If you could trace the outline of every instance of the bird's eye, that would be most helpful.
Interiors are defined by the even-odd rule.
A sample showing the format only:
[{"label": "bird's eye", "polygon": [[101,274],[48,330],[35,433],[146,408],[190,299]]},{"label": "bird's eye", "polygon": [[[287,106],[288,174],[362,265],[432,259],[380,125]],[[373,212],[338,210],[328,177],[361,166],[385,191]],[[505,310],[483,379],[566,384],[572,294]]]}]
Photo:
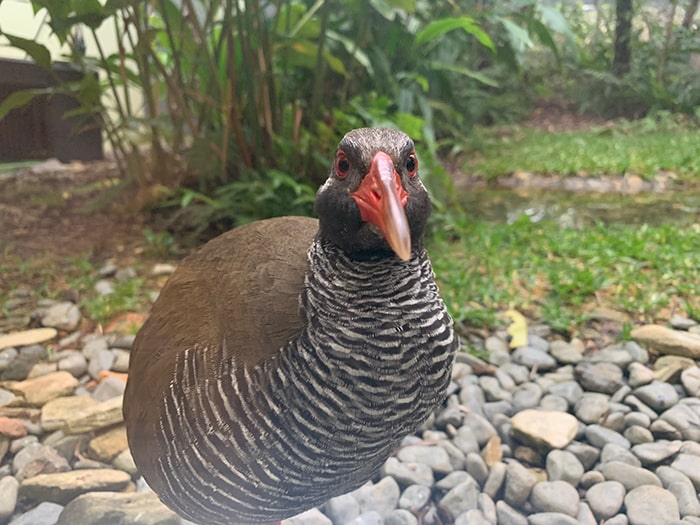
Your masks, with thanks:
[{"label": "bird's eye", "polygon": [[405,166],[407,173],[410,177],[414,177],[417,173],[418,169],[418,161],[416,156],[413,151],[409,156],[406,162]]},{"label": "bird's eye", "polygon": [[346,177],[350,169],[350,163],[345,153],[339,152],[336,157],[335,164],[335,171],[338,178],[342,178]]}]

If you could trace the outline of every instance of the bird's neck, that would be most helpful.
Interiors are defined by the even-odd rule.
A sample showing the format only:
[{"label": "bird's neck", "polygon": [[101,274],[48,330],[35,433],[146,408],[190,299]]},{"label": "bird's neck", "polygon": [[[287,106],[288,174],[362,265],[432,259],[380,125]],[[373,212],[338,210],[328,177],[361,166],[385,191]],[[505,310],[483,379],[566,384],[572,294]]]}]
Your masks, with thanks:
[{"label": "bird's neck", "polygon": [[301,298],[301,312],[306,326],[297,342],[301,352],[296,353],[300,358],[325,361],[330,367],[335,361],[347,367],[350,361],[354,367],[375,367],[412,350],[410,342],[413,332],[435,321],[431,313],[444,313],[444,305],[439,297],[429,259],[424,251],[415,252],[410,261],[403,261],[394,256],[379,256],[358,260],[349,256],[333,245],[317,239],[309,250],[310,271],[307,276]]}]

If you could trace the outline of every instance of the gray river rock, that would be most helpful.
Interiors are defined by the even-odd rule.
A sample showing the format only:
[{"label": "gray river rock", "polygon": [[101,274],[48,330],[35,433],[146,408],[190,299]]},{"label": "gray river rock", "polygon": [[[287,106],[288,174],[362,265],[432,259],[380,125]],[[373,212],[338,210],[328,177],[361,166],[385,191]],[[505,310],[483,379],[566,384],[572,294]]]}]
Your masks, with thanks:
[{"label": "gray river rock", "polygon": [[[579,340],[564,340],[542,325],[532,327],[527,346],[510,350],[503,330],[478,336],[469,341],[487,356],[487,363],[465,353],[459,356],[446,402],[416,435],[407,438],[372,480],[359,489],[282,523],[286,525],[496,525],[618,524],[639,525],[700,524],[700,399],[700,367],[695,361],[696,323],[679,318],[669,327],[638,327],[639,341],[591,348]],[[91,334],[70,331],[80,316],[73,304],[48,302],[40,306],[36,317],[69,333],[60,339],[0,349],[0,522],[15,525],[55,525],[107,523],[108,515],[133,525],[185,523],[157,499],[142,482],[129,452],[121,419],[121,401],[132,336]],[[670,337],[673,344],[662,345],[654,338],[660,333]],[[110,268],[102,278],[115,279],[120,269]],[[661,350],[671,350],[675,355],[657,355]]]}]

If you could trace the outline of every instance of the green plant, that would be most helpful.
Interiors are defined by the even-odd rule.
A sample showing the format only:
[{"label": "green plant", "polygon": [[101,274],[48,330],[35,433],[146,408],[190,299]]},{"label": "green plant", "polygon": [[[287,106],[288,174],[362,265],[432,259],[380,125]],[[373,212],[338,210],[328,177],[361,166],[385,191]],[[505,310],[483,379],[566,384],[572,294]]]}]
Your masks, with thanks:
[{"label": "green plant", "polygon": [[[510,102],[523,89],[524,52],[537,40],[559,56],[556,34],[571,42],[567,24],[555,9],[539,1],[529,0],[515,4],[413,0],[355,0],[338,4],[322,0],[242,0],[159,0],[146,4],[132,0],[33,0],[34,10],[44,12],[55,37],[70,48],[69,58],[86,73],[80,82],[59,86],[59,90],[74,93],[82,104],[80,112],[97,118],[112,146],[127,181],[140,187],[161,186],[184,229],[204,230],[210,222],[231,224],[283,213],[309,211],[308,196],[323,178],[334,146],[350,121],[359,126],[377,122],[377,113],[382,113],[381,124],[410,128],[433,160],[440,148],[453,143],[477,121],[515,113]],[[44,46],[8,33],[5,25],[1,34],[14,46],[27,52],[37,63],[48,68],[52,58]],[[97,36],[98,27],[113,26],[119,48],[108,53]],[[39,92],[23,92],[0,103],[0,117]],[[84,55],[79,36],[84,27],[97,50]],[[449,188],[439,188],[445,177],[434,177],[434,194],[449,194]],[[270,194],[269,187],[276,187],[280,194]],[[144,103],[137,104],[135,91]]]},{"label": "green plant", "polygon": [[148,256],[158,258],[169,257],[178,255],[180,251],[172,234],[166,231],[155,231],[150,228],[144,228],[143,234],[146,245],[144,252]]},{"label": "green plant", "polygon": [[615,72],[614,62],[615,8],[614,3],[596,3],[594,11],[586,10],[582,3],[562,3],[562,11],[572,27],[581,54],[566,60],[563,75],[555,71],[548,71],[551,91],[565,94],[582,111],[617,117],[621,116],[637,118],[659,109],[683,112],[693,115],[700,100],[700,83],[692,58],[700,49],[693,30],[679,23],[678,1],[665,4],[634,2],[630,47],[631,57],[628,69],[624,72]]},{"label": "green plant", "polygon": [[116,314],[142,309],[147,305],[142,291],[146,282],[140,278],[133,278],[125,280],[115,282],[113,293],[106,295],[94,293],[87,296],[81,303],[81,308],[84,314],[90,319],[97,322],[105,323],[114,318]]}]

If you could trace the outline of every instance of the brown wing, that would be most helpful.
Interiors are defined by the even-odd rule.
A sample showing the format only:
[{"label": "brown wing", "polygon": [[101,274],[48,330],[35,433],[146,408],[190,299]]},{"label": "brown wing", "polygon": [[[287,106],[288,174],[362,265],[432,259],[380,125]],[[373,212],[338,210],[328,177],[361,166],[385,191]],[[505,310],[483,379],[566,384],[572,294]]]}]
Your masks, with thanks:
[{"label": "brown wing", "polygon": [[[302,323],[299,314],[299,297],[308,267],[307,251],[318,229],[317,220],[301,217],[285,217],[252,223],[235,229],[212,240],[183,261],[164,287],[148,319],[137,336],[131,352],[129,375],[124,401],[124,411],[131,448],[137,464],[142,471],[147,471],[158,454],[154,431],[159,419],[160,402],[174,376],[176,358],[187,350],[200,352],[206,347],[206,362],[199,369],[199,376],[216,373],[221,360],[233,357],[237,366],[251,366],[271,355],[301,331]],[[145,475],[152,485],[153,476]]]}]

